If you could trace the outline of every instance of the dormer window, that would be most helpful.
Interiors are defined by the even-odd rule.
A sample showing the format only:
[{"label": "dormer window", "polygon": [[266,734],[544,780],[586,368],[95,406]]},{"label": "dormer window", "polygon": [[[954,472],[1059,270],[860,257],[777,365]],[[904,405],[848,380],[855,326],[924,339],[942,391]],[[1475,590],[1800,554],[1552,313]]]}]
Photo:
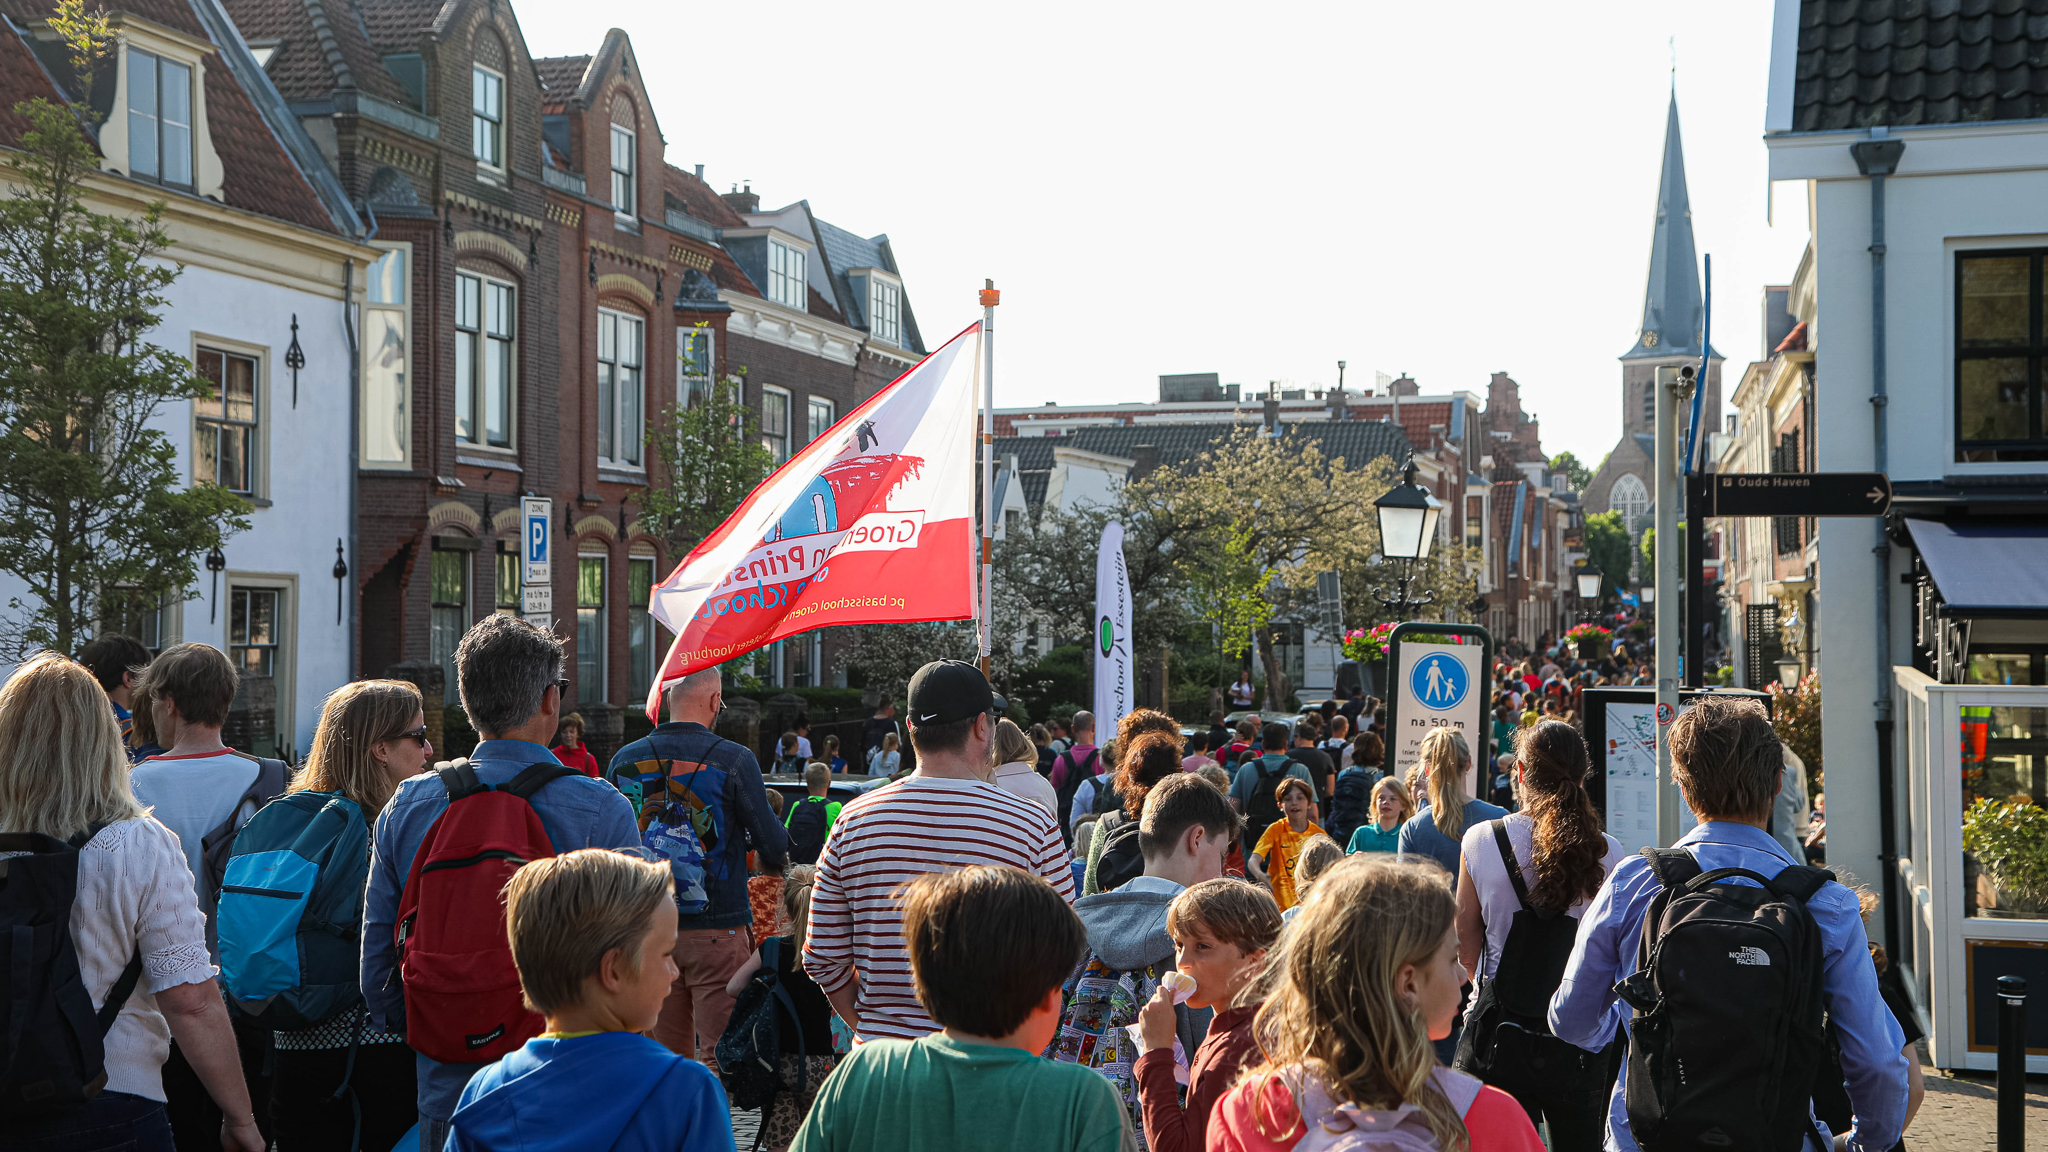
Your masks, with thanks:
[{"label": "dormer window", "polygon": [[131,176],[175,187],[189,188],[193,186],[192,67],[146,52],[130,48],[127,54],[128,167]]},{"label": "dormer window", "polygon": [[635,133],[629,129],[613,123],[610,137],[611,201],[617,215],[630,219],[636,216],[636,206],[634,172],[635,156]]},{"label": "dormer window", "polygon": [[873,338],[897,346],[902,346],[900,315],[901,308],[900,288],[877,277],[870,277],[870,332]]},{"label": "dormer window", "polygon": [[474,66],[472,89],[472,154],[477,163],[493,168],[503,169],[503,142],[504,98],[503,79],[499,74],[480,66]]},{"label": "dormer window", "polygon": [[771,238],[768,243],[769,266],[768,297],[774,302],[799,310],[807,310],[806,274],[806,252],[775,240]]}]

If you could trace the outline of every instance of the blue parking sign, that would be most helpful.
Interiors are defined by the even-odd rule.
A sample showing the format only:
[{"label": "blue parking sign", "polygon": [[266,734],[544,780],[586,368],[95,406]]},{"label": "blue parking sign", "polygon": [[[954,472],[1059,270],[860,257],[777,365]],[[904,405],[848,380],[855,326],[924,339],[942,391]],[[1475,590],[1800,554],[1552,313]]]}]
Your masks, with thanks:
[{"label": "blue parking sign", "polygon": [[538,497],[526,497],[521,500],[524,539],[522,585],[551,585],[550,547],[551,543],[551,499]]}]

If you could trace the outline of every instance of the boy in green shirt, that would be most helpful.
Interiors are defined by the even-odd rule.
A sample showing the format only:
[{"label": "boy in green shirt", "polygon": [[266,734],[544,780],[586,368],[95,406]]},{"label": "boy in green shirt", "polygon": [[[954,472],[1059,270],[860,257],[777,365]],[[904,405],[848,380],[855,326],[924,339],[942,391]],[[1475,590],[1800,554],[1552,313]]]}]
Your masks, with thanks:
[{"label": "boy in green shirt", "polygon": [[790,859],[796,863],[815,865],[842,808],[841,802],[828,800],[831,770],[825,763],[813,761],[803,770],[808,795],[789,805],[784,821],[789,838]]},{"label": "boy in green shirt", "polygon": [[791,1146],[791,1152],[1048,1152],[1135,1152],[1131,1121],[1110,1081],[1088,1067],[1039,1058],[1058,1028],[1064,981],[1086,949],[1085,931],[1066,901],[1043,879],[1009,867],[975,866],[919,876],[904,889],[902,923],[918,999],[943,1030],[915,1041],[877,1040],[861,1045],[838,1065],[821,1090]]}]

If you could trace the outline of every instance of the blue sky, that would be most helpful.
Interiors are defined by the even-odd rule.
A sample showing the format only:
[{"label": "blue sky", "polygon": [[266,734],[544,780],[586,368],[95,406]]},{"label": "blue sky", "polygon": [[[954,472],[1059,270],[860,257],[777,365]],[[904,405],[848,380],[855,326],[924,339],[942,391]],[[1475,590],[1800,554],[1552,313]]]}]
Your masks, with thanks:
[{"label": "blue sky", "polygon": [[[1789,281],[1806,238],[1803,188],[1779,186],[1775,227],[1768,225],[1763,125],[1770,0],[1527,3],[981,4],[786,1],[769,7],[628,6],[605,9],[633,37],[675,165],[702,165],[718,190],[748,180],[770,208],[804,197],[821,217],[860,233],[891,236],[921,328],[931,345],[975,319],[975,290],[990,276],[1005,293],[998,319],[997,403],[1006,406],[1154,399],[1159,373],[1219,371],[1227,382],[1331,385],[1340,358],[1353,385],[1406,370],[1429,392],[1484,389],[1490,372],[1508,370],[1543,423],[1545,447],[1597,461],[1620,434],[1619,363],[1639,322],[1673,49],[1697,245],[1714,256],[1714,342],[1726,357],[1724,392],[1758,351],[1761,285]],[[603,33],[587,4],[524,0],[518,10],[534,55],[594,52]]]}]

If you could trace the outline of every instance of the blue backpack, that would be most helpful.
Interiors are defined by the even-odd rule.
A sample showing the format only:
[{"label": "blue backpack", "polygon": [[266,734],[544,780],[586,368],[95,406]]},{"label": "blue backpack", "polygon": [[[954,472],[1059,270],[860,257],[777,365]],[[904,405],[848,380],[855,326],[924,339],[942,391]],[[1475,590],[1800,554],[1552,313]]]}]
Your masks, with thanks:
[{"label": "blue backpack", "polygon": [[729,822],[725,807],[727,771],[712,764],[663,758],[631,764],[642,791],[639,814],[643,846],[669,862],[674,880],[679,915],[700,915],[709,907],[710,897],[704,882],[725,879],[729,870],[727,855],[720,850],[728,833]]},{"label": "blue backpack", "polygon": [[360,923],[369,865],[369,829],[358,805],[338,792],[302,791],[285,794],[262,808],[239,832],[221,884],[217,916],[221,982],[237,1014],[274,1030],[300,1030],[328,1021],[360,1003]]}]

